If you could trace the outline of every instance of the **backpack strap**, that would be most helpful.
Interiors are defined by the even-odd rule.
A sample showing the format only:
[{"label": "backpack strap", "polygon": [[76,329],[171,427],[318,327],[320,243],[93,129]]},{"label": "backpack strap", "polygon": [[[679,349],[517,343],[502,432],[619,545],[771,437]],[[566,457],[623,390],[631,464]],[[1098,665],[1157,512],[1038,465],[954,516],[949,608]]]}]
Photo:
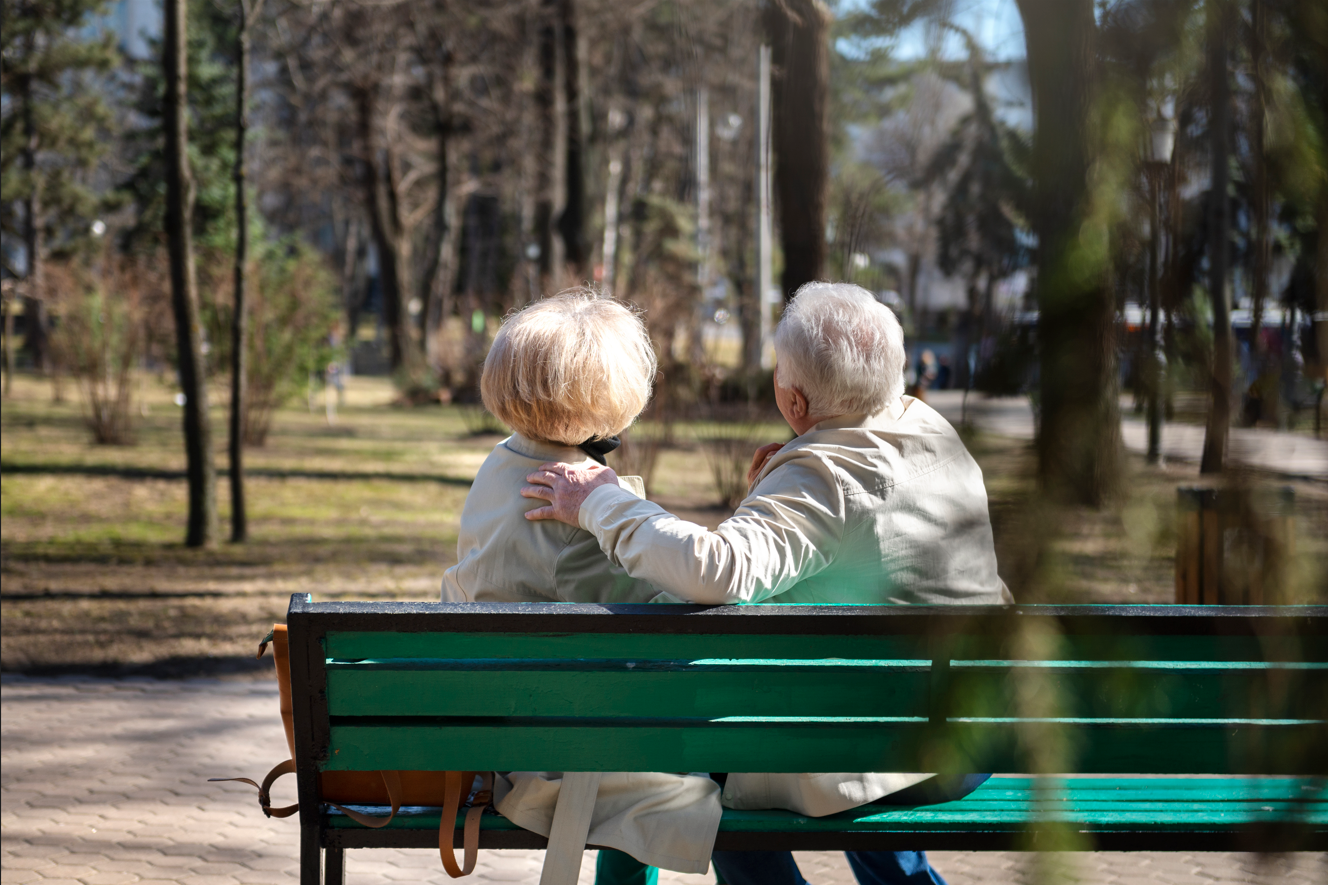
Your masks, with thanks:
[{"label": "backpack strap", "polygon": [[[477,859],[480,822],[484,809],[492,802],[493,772],[457,772],[447,771],[445,775],[444,802],[440,818],[439,835],[439,851],[444,868],[451,878],[460,878],[470,874],[476,865]],[[463,864],[459,867],[456,862],[452,836],[462,797],[469,794],[477,773],[481,779],[481,787],[475,794],[465,817],[463,832]]]},{"label": "backpack strap", "polygon": [[[250,779],[241,777],[227,778],[208,778],[209,782],[226,782],[230,781],[246,783],[258,789],[260,806],[267,817],[285,818],[294,814],[300,809],[298,803],[280,808],[271,808],[270,789],[273,783],[281,776],[296,771],[294,759],[289,759],[276,765],[265,777],[261,785]],[[384,827],[394,818],[400,807],[400,798],[402,791],[400,777],[398,771],[380,771],[391,805],[391,813],[386,817],[373,817],[335,803],[327,803],[363,826],[374,828]]]}]

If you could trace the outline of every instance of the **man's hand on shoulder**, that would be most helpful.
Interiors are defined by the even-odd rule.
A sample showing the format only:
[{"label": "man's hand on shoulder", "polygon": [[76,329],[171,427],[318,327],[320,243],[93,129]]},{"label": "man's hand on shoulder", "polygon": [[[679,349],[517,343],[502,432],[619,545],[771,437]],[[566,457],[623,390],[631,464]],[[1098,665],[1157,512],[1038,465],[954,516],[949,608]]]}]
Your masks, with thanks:
[{"label": "man's hand on shoulder", "polygon": [[582,504],[593,490],[602,485],[618,485],[617,475],[611,468],[595,465],[576,467],[557,462],[548,462],[526,477],[529,484],[520,490],[521,496],[546,500],[549,505],[526,512],[525,517],[530,520],[556,519],[572,526],[579,527],[579,511]]},{"label": "man's hand on shoulder", "polygon": [[758,448],[754,454],[752,463],[747,474],[748,486],[752,484],[770,458],[783,448],[786,443],[771,443]]}]

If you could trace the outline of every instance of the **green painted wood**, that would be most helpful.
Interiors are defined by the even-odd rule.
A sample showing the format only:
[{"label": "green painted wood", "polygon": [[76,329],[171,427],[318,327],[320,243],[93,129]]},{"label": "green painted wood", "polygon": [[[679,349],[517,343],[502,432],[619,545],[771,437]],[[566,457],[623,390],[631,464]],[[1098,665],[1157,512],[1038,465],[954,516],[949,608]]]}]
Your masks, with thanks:
[{"label": "green painted wood", "polygon": [[[929,638],[912,635],[851,636],[770,634],[716,635],[693,634],[418,633],[347,631],[327,633],[324,645],[329,658],[343,660],[445,657],[459,659],[508,658],[616,658],[626,660],[692,660],[730,657],[748,659],[916,659],[932,657]],[[1249,636],[1087,635],[1063,637],[1049,652],[1053,659],[1085,661],[1328,661],[1328,640],[1287,638],[1265,639]],[[950,637],[952,659],[1008,659],[1013,656],[1010,636],[989,634],[967,635],[960,631]]]},{"label": "green painted wood", "polygon": [[465,716],[600,716],[713,718],[727,716],[863,716],[882,715],[926,717],[930,667],[884,662],[876,666],[844,666],[680,665],[674,668],[630,667],[619,660],[610,668],[578,670],[536,669],[504,670],[394,670],[333,666],[328,669],[328,698],[330,715]]},{"label": "green painted wood", "polygon": [[[990,829],[1018,831],[1034,823],[1057,821],[1071,823],[1088,832],[1231,830],[1257,823],[1294,822],[1318,828],[1328,827],[1328,800],[1321,786],[1301,779],[1205,779],[1204,798],[1197,797],[1192,784],[1178,779],[1110,779],[1125,788],[1106,799],[1098,779],[1072,779],[1055,782],[1060,801],[1043,803],[1031,779],[995,778],[962,800],[916,809],[871,805],[823,818],[808,818],[781,810],[745,811],[726,809],[719,829],[728,832],[880,832],[903,831],[927,832]],[[439,822],[438,808],[404,809],[390,826],[396,829],[436,829]],[[482,820],[482,830],[510,830],[516,827],[500,815],[486,815]],[[342,815],[330,814],[329,827],[352,830],[360,826]],[[1288,801],[1308,791],[1317,791],[1315,801]],[[1159,796],[1173,794],[1186,798],[1169,802],[1157,800]],[[374,806],[372,814],[385,811]]]},{"label": "green painted wood", "polygon": [[[627,661],[620,660],[392,659],[354,663],[338,661],[328,663],[328,699],[330,715],[463,716],[637,716],[708,718],[728,716],[928,716],[930,665],[922,661],[787,660]],[[1184,662],[1132,662],[1037,666],[994,662],[955,662],[950,668],[944,709],[950,716],[1007,717],[1019,714],[1011,684],[1023,679],[1038,687],[1040,711],[1079,717],[1132,718],[1312,718],[1326,714],[1322,700],[1328,690],[1328,664],[1269,665]]]},{"label": "green painted wood", "polygon": [[1160,666],[1161,662],[1124,662],[1087,667],[1035,666],[992,662],[984,665],[957,663],[951,665],[944,711],[953,717],[1006,717],[1019,715],[1019,693],[1010,689],[1021,682],[1038,688],[1038,705],[1043,715],[1054,710],[1065,716],[1104,718],[1319,718],[1328,714],[1323,701],[1328,691],[1328,664],[1293,666],[1186,662],[1180,665]]},{"label": "green painted wood", "polygon": [[[1058,637],[1044,653],[1045,658],[1066,661],[1155,661],[1200,662],[1328,661],[1328,642],[1321,638],[1190,635],[1138,635],[1122,631],[1109,634],[1065,635]],[[1010,634],[991,634],[967,635],[960,633],[952,641],[949,654],[956,660],[1007,660],[1021,657]]]},{"label": "green painted wood", "polygon": [[1019,747],[1037,747],[1066,736],[1076,753],[1064,761],[1071,770],[1104,773],[1211,774],[1298,774],[1322,772],[1328,761],[1322,752],[1322,723],[1091,723],[951,722],[938,728],[921,721],[784,720],[650,721],[596,725],[593,720],[497,720],[488,724],[449,719],[426,725],[413,722],[332,720],[329,758],[324,767],[333,770],[514,770],[817,771],[832,759],[837,770],[857,771],[1018,772],[1033,767]]}]

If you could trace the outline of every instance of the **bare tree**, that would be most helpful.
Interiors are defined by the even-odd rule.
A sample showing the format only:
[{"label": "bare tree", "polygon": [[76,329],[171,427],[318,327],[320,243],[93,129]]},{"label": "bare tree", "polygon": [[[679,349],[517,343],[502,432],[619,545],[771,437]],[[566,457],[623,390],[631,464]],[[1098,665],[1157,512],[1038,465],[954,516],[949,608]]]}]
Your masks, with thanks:
[{"label": "bare tree", "polygon": [[247,192],[248,188],[246,153],[249,124],[249,70],[251,50],[251,29],[261,10],[264,0],[239,0],[239,27],[237,32],[236,151],[234,168],[236,229],[236,241],[234,275],[234,304],[232,320],[232,353],[231,408],[229,427],[229,481],[231,496],[231,541],[236,544],[248,539],[243,449],[244,439],[245,392],[247,383],[248,316],[246,300],[249,235]]},{"label": "bare tree", "polygon": [[936,222],[945,197],[945,182],[937,176],[938,169],[933,159],[957,121],[961,106],[960,101],[945,101],[947,92],[958,91],[956,87],[928,68],[915,72],[899,90],[906,103],[900,110],[881,121],[869,140],[868,159],[893,186],[902,187],[912,198],[908,211],[901,213],[893,226],[894,238],[905,254],[905,266],[901,275],[909,317],[917,317],[920,274],[924,261],[934,254],[936,245]]},{"label": "bare tree", "polygon": [[187,52],[187,0],[166,0],[164,7],[163,55],[165,87],[164,113],[166,136],[166,224],[169,252],[172,299],[176,326],[180,380],[185,399],[183,416],[189,495],[189,509],[186,545],[193,547],[212,546],[217,531],[215,472],[202,351],[191,221],[194,190],[188,155]]},{"label": "bare tree", "polygon": [[588,275],[589,249],[586,232],[587,197],[585,172],[588,101],[584,88],[582,49],[577,27],[576,0],[558,0],[559,26],[564,60],[562,70],[565,99],[565,202],[556,224],[564,245],[564,256],[576,282],[583,282]]},{"label": "bare tree", "polygon": [[451,296],[456,279],[460,233],[457,222],[458,193],[453,168],[457,151],[452,149],[453,137],[462,126],[454,104],[453,70],[457,54],[448,37],[446,16],[449,11],[445,0],[412,11],[412,21],[426,79],[425,88],[429,124],[434,135],[436,193],[433,214],[432,246],[421,287],[424,306],[423,327],[426,363],[432,371],[438,372],[437,337],[444,320],[452,311]]}]

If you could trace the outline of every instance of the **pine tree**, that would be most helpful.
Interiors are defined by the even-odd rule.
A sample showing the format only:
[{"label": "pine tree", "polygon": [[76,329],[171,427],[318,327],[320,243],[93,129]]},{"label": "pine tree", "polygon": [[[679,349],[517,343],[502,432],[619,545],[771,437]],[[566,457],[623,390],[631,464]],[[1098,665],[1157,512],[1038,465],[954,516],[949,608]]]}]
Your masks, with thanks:
[{"label": "pine tree", "polygon": [[68,253],[84,242],[101,205],[88,181],[105,149],[111,118],[105,99],[111,85],[108,75],[118,61],[112,33],[89,39],[86,27],[90,18],[104,11],[106,0],[5,1],[0,17],[0,86],[3,92],[3,115],[0,119],[0,187],[5,195],[0,217],[5,233],[23,241],[26,268],[5,267],[13,276],[23,276],[28,343],[38,367],[46,367],[49,320],[43,294],[43,263],[53,253]]}]

